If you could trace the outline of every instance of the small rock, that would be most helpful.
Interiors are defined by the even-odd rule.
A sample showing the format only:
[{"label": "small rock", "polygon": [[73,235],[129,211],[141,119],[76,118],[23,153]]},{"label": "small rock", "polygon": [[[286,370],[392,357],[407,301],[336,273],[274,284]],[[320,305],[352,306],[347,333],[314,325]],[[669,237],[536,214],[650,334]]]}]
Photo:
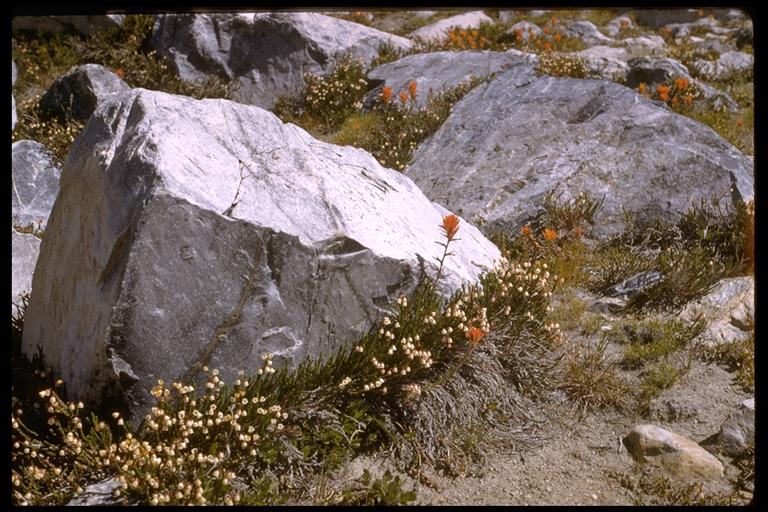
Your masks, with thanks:
[{"label": "small rock", "polygon": [[653,270],[639,273],[630,277],[619,283],[614,285],[606,291],[606,296],[627,300],[636,296],[645,290],[651,287],[662,280],[662,276],[661,272]]},{"label": "small rock", "polygon": [[614,80],[622,80],[626,78],[629,68],[626,62],[628,54],[626,49],[607,46],[597,45],[573,54],[582,58],[590,72],[598,75],[603,78]]},{"label": "small rock", "polygon": [[587,306],[587,311],[594,313],[597,313],[605,315],[615,315],[623,311],[626,307],[626,301],[619,298],[603,297],[596,300]]},{"label": "small rock", "polygon": [[481,11],[471,11],[440,20],[420,28],[408,34],[408,38],[419,39],[426,41],[440,41],[448,38],[447,31],[454,27],[465,29],[472,29],[477,28],[483,23],[492,23],[493,19],[488,16]]},{"label": "small rock", "polygon": [[114,496],[114,491],[120,488],[120,482],[115,478],[110,478],[97,483],[87,485],[82,492],[72,498],[65,506],[105,506],[124,505],[122,499]]},{"label": "small rock", "polygon": [[711,80],[726,80],[740,74],[744,74],[749,76],[753,73],[754,61],[754,56],[743,52],[730,51],[720,55],[716,61],[701,60],[696,60],[692,65],[692,69],[699,75]]},{"label": "small rock", "polygon": [[754,278],[750,276],[739,277],[721,280],[707,295],[686,305],[679,317],[690,321],[700,315],[708,324],[706,330],[697,337],[696,341],[708,346],[718,343],[729,343],[740,339],[754,329],[754,293]]},{"label": "small rock", "polygon": [[621,43],[625,46],[634,49],[632,50],[642,49],[661,50],[665,48],[665,41],[661,36],[655,35],[647,35],[649,36],[644,36],[621,39]]},{"label": "small rock", "polygon": [[566,27],[564,34],[570,37],[576,37],[582,40],[586,44],[591,45],[611,42],[615,42],[612,38],[608,37],[601,33],[595,25],[591,22],[583,20],[580,20],[569,23]]},{"label": "small rock", "polygon": [[129,86],[115,74],[105,67],[95,64],[86,64],[71,68],[67,73],[55,81],[40,100],[40,108],[49,115],[64,117],[69,115],[78,120],[85,121],[89,118],[100,102],[112,94],[129,90]]},{"label": "small rock", "polygon": [[682,479],[716,479],[724,476],[724,467],[720,461],[692,440],[654,425],[647,424],[637,426],[622,440],[628,451],[638,461],[648,463],[662,467],[671,474]]},{"label": "small rock", "polygon": [[614,37],[620,32],[622,28],[632,28],[633,26],[632,20],[627,16],[620,16],[613,19],[607,23],[604,31],[609,37]]},{"label": "small rock", "polygon": [[732,412],[722,425],[716,442],[723,452],[730,456],[737,456],[746,448],[754,442],[755,434],[755,416],[754,397],[744,401],[736,411]]}]

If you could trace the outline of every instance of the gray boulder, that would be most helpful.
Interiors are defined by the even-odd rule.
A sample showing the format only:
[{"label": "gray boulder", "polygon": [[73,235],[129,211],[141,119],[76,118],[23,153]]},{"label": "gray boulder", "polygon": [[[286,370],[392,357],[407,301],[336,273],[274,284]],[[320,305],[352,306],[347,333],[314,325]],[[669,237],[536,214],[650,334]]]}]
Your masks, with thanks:
[{"label": "gray boulder", "polygon": [[574,55],[580,57],[584,62],[588,70],[594,75],[614,81],[620,81],[625,79],[630,67],[625,63],[629,56],[627,49],[607,46],[597,45],[575,53]]},{"label": "gray boulder", "polygon": [[665,43],[663,37],[656,35],[649,35],[637,37],[627,38],[620,41],[623,45],[635,51],[642,50],[646,50],[659,51],[665,49]]},{"label": "gray boulder", "polygon": [[702,60],[696,60],[692,65],[692,69],[700,76],[710,80],[727,80],[741,75],[750,80],[753,74],[754,60],[754,55],[742,52],[730,51],[720,55],[718,59],[714,61]]},{"label": "gray boulder", "polygon": [[64,75],[56,80],[41,98],[39,104],[42,111],[49,115],[63,117],[72,116],[75,120],[86,121],[96,108],[98,104],[111,94],[127,91],[131,88],[114,73],[99,64],[86,64],[73,67]]},{"label": "gray boulder", "polygon": [[530,66],[522,64],[500,74],[491,82],[474,89],[453,107],[453,112],[438,131],[418,147],[406,174],[418,184],[428,197],[467,217],[469,221],[483,226],[485,232],[500,230],[515,232],[539,214],[543,198],[548,192],[563,193],[562,200],[574,198],[583,190],[606,198],[602,209],[596,217],[595,235],[617,234],[623,227],[622,207],[645,220],[661,218],[672,222],[690,207],[689,199],[729,192],[732,200],[753,197],[753,164],[748,158],[706,126],[671,111],[621,85],[603,80],[584,80],[536,75]]},{"label": "gray boulder", "polygon": [[671,58],[652,56],[632,58],[627,63],[630,69],[626,77],[625,86],[636,89],[641,82],[651,87],[661,83],[665,83],[678,78],[684,78],[701,91],[704,99],[712,103],[716,109],[723,109],[735,112],[739,109],[738,104],[726,93],[699,80],[692,77],[685,66],[679,62]]},{"label": "gray boulder", "polygon": [[733,51],[735,49],[729,44],[720,39],[712,38],[695,38],[691,37],[690,41],[696,47],[705,51],[713,51],[722,54]]},{"label": "gray boulder", "polygon": [[75,15],[71,16],[17,16],[12,19],[12,31],[29,31],[58,33],[72,31],[78,32],[84,35],[91,35],[97,32],[115,28],[121,26],[125,19],[125,15]]},{"label": "gray boulder", "polygon": [[45,229],[52,208],[59,191],[59,181],[61,172],[54,162],[55,157],[46,147],[35,141],[23,140],[12,143],[12,225],[22,227],[27,227],[31,226],[35,229]]},{"label": "gray boulder", "polygon": [[[269,111],[225,100],[198,100],[135,88],[101,103],[73,145],[62,172],[62,189],[52,213],[33,282],[34,291],[26,318],[22,348],[29,354],[38,344],[66,383],[71,397],[88,401],[118,395],[135,415],[142,416],[152,403],[150,391],[157,379],[198,381],[202,365],[222,369],[222,378],[232,381],[240,368],[251,374],[262,366],[262,354],[274,353],[276,365],[294,366],[307,357],[325,357],[362,337],[390,310],[396,298],[413,290],[422,272],[434,277],[440,252],[440,224],[445,211],[428,200],[413,182],[398,172],[383,168],[367,151],[320,142],[295,125],[283,123]],[[446,260],[439,291],[447,295],[463,284],[476,281],[484,265],[489,267],[501,254],[477,229],[462,221],[460,241],[450,246],[454,254]]]},{"label": "gray boulder", "polygon": [[593,23],[585,20],[580,20],[569,23],[564,30],[564,35],[571,37],[576,37],[582,40],[585,44],[592,45],[615,42],[615,40],[601,33]]},{"label": "gray boulder", "polygon": [[446,51],[412,55],[377,67],[368,73],[367,79],[374,87],[365,98],[364,103],[370,106],[375,102],[384,86],[392,87],[395,94],[401,91],[407,91],[409,83],[414,80],[417,84],[416,104],[423,107],[427,104],[430,91],[438,93],[448,88],[453,87],[473,77],[485,77],[536,57],[534,54],[526,54],[513,49],[506,52],[486,51],[466,51],[456,52]]},{"label": "gray boulder", "polygon": [[659,466],[678,478],[686,480],[709,480],[722,478],[724,474],[724,467],[718,459],[695,442],[687,438],[654,425],[637,425],[623,440],[624,445],[629,453],[638,461]]},{"label": "gray boulder", "polygon": [[745,450],[749,445],[754,443],[755,437],[755,409],[754,398],[750,398],[742,402],[737,410],[732,412],[722,425],[716,439],[716,444],[722,452],[730,456],[735,457]]},{"label": "gray boulder", "polygon": [[304,74],[308,72],[321,75],[330,71],[341,53],[347,53],[367,64],[377,57],[380,47],[387,44],[402,50],[412,46],[409,40],[359,24],[315,13],[284,12],[280,13],[200,14],[159,15],[155,21],[151,44],[160,56],[167,57],[182,80],[200,83],[213,76],[233,82],[232,98],[240,102],[270,108],[277,96],[296,95],[305,87]]},{"label": "gray boulder", "polygon": [[481,11],[471,11],[442,19],[413,31],[407,35],[413,39],[420,39],[424,41],[440,41],[448,38],[447,31],[454,27],[464,29],[472,29],[477,28],[483,23],[493,23],[493,19],[488,16]]},{"label": "gray boulder", "polygon": [[22,292],[31,293],[33,274],[37,262],[40,248],[40,239],[31,234],[19,233],[12,228],[12,314],[16,314],[17,306],[21,307],[22,303],[21,298]]},{"label": "gray boulder", "polygon": [[605,34],[611,37],[616,37],[622,29],[622,27],[631,28],[633,27],[633,23],[631,19],[627,16],[620,16],[613,19],[607,23],[604,29]]},{"label": "gray boulder", "polygon": [[755,307],[755,285],[753,276],[746,276],[721,280],[707,295],[686,305],[680,315],[683,319],[690,320],[700,316],[708,323],[706,330],[697,337],[697,341],[705,345],[712,345],[718,343],[729,343],[741,339],[754,329]]},{"label": "gray boulder", "polygon": [[533,36],[538,37],[542,34],[542,29],[537,26],[537,25],[527,21],[521,21],[514,24],[507,30],[507,34],[514,35],[520,31],[521,36],[523,41],[526,41]]},{"label": "gray boulder", "polygon": [[696,9],[677,9],[649,10],[644,9],[640,10],[634,10],[629,13],[640,24],[653,29],[658,29],[666,25],[677,23],[690,23],[702,17],[703,13]]}]

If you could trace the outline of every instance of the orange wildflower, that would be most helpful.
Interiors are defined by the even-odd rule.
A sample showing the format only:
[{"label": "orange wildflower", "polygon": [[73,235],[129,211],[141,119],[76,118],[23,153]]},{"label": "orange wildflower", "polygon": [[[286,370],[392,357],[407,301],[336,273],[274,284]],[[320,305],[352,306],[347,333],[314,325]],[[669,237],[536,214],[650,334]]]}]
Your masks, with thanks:
[{"label": "orange wildflower", "polygon": [[518,28],[514,30],[514,32],[516,41],[521,41],[523,38],[523,32],[522,28]]},{"label": "orange wildflower", "polygon": [[666,93],[667,95],[670,91],[670,90],[669,86],[662,84],[661,84],[657,86],[657,92],[660,94]]},{"label": "orange wildflower", "polygon": [[581,227],[580,226],[576,226],[574,230],[574,234],[577,238],[581,238],[582,234],[583,236],[583,231]]},{"label": "orange wildflower", "polygon": [[671,105],[674,107],[678,105],[679,103],[679,101],[676,95],[675,97],[673,97],[671,101]]},{"label": "orange wildflower", "polygon": [[557,32],[554,37],[555,41],[559,43],[562,39],[562,34],[559,32]]},{"label": "orange wildflower", "polygon": [[646,84],[641,82],[638,87],[638,92],[641,94],[645,94],[647,90],[647,88]]},{"label": "orange wildflower", "polygon": [[121,68],[119,68],[114,71],[114,72],[119,78],[123,79],[125,75],[125,71]]},{"label": "orange wildflower", "polygon": [[542,30],[544,34],[549,34],[550,32],[550,28],[545,26]]},{"label": "orange wildflower", "polygon": [[557,237],[557,232],[553,229],[549,228],[545,228],[543,232],[543,236],[545,240],[545,241],[550,242],[554,241]]},{"label": "orange wildflower", "polygon": [[691,94],[687,94],[683,99],[687,105],[691,105],[693,101],[693,97]]},{"label": "orange wildflower", "polygon": [[558,20],[556,16],[552,16],[550,20],[552,24],[552,25],[556,25],[558,22]]},{"label": "orange wildflower", "polygon": [[391,98],[393,91],[392,87],[384,87],[381,94],[382,100],[385,104],[389,102]]},{"label": "orange wildflower", "polygon": [[441,228],[444,230],[446,237],[449,242],[453,240],[459,228],[459,219],[455,214],[450,214],[443,217]]},{"label": "orange wildflower", "polygon": [[417,89],[417,85],[416,81],[411,81],[408,86],[410,97],[414,100],[416,99]]},{"label": "orange wildflower", "polygon": [[688,87],[689,83],[687,79],[681,77],[675,80],[675,88],[680,91],[685,91]]},{"label": "orange wildflower", "polygon": [[532,231],[529,225],[525,225],[521,230],[522,235],[526,236],[531,235]]},{"label": "orange wildflower", "polygon": [[474,346],[478,345],[481,340],[486,334],[482,329],[476,327],[472,327],[467,331],[466,335],[471,345]]},{"label": "orange wildflower", "polygon": [[662,101],[666,102],[669,98],[669,94],[666,92],[661,92],[659,95],[659,99]]},{"label": "orange wildflower", "polygon": [[462,30],[459,32],[462,38],[467,38],[467,32],[466,30]]},{"label": "orange wildflower", "polygon": [[404,106],[407,101],[409,97],[409,93],[405,91],[403,91],[398,94],[399,98],[403,104]]}]

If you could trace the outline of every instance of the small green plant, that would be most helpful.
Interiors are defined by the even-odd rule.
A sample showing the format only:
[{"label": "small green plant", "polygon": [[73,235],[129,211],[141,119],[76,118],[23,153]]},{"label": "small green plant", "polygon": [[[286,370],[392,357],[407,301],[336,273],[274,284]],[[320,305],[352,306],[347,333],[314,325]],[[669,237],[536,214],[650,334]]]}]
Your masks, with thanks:
[{"label": "small green plant", "polygon": [[699,348],[698,355],[706,361],[716,363],[720,365],[730,372],[735,372],[734,380],[745,392],[754,393],[755,354],[754,341],[754,333],[750,333],[749,335],[735,341],[719,343],[712,346],[703,346]]},{"label": "small green plant", "polygon": [[683,322],[676,319],[669,319],[653,318],[640,320],[629,318],[617,323],[611,331],[611,338],[616,342],[625,346],[624,353],[621,363],[625,369],[641,368],[648,363],[658,361],[684,348],[706,328],[705,320],[699,319],[687,325]]},{"label": "small green plant", "polygon": [[609,361],[606,354],[607,340],[604,335],[594,347],[578,346],[568,353],[564,361],[563,371],[558,388],[564,391],[580,412],[584,414],[588,411],[608,407],[612,407],[619,410],[623,410],[627,407],[626,400],[630,388],[627,382],[617,374],[615,364]]},{"label": "small green plant", "polygon": [[573,233],[577,238],[583,235],[588,227],[594,225],[595,216],[602,208],[606,196],[598,199],[588,192],[581,192],[574,198],[566,200],[561,200],[562,193],[556,194],[550,190],[545,196],[542,204],[544,211],[546,225],[558,231],[562,236]]},{"label": "small green plant", "polygon": [[353,488],[343,490],[341,505],[370,506],[381,506],[408,505],[415,501],[416,497],[415,488],[405,490],[400,476],[393,476],[388,469],[381,477],[374,479],[366,468],[363,474],[357,481],[357,485]]},{"label": "small green plant", "polygon": [[540,53],[537,69],[540,73],[557,77],[567,77],[583,79],[588,79],[592,78],[596,79],[600,77],[589,70],[583,58],[573,55],[549,52]]}]

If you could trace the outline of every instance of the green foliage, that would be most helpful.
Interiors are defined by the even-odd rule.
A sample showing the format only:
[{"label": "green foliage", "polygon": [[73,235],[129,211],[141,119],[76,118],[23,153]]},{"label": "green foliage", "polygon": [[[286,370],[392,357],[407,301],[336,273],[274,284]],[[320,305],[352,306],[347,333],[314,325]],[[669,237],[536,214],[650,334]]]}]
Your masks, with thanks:
[{"label": "green foliage", "polygon": [[600,78],[588,69],[583,58],[577,56],[565,54],[548,52],[540,53],[537,69],[540,73],[558,77],[567,77],[583,79],[596,78]]},{"label": "green foliage", "polygon": [[381,478],[374,479],[366,468],[363,474],[357,481],[357,486],[343,491],[341,505],[371,506],[382,506],[405,505],[411,504],[416,498],[415,489],[403,490],[403,482],[398,475],[394,477],[388,469]]},{"label": "green foliage", "polygon": [[566,200],[561,200],[562,193],[556,194],[550,190],[543,199],[543,205],[546,225],[558,231],[561,236],[573,232],[578,229],[583,230],[594,224],[595,215],[602,209],[605,197],[597,198],[588,192],[581,192],[574,198]]},{"label": "green foliage", "polygon": [[603,337],[594,347],[586,347],[579,345],[569,351],[564,362],[563,371],[558,388],[565,392],[568,397],[583,414],[591,410],[610,407],[623,411],[627,406],[626,400],[630,389],[628,383],[617,374],[615,364],[609,361],[606,353],[607,339]]},{"label": "green foliage", "polygon": [[632,318],[627,318],[616,323],[611,332],[611,338],[616,342],[625,346],[624,354],[621,363],[624,368],[629,369],[641,368],[648,363],[657,361],[685,347],[706,328],[706,322],[700,319],[688,324],[676,319],[649,318],[640,320]]},{"label": "green foliage", "polygon": [[734,380],[745,392],[754,393],[755,354],[754,339],[754,333],[750,333],[749,335],[735,341],[719,343],[712,346],[702,346],[698,351],[701,358],[708,362],[713,362],[720,365],[730,372],[735,372]]},{"label": "green foliage", "polygon": [[288,97],[281,98],[274,107],[274,112],[284,120],[315,129],[325,133],[337,129],[348,116],[362,108],[362,99],[369,89],[365,77],[366,69],[361,62],[348,55],[341,58],[328,76],[317,76],[310,73],[305,74],[306,89],[302,97],[297,99]]}]

